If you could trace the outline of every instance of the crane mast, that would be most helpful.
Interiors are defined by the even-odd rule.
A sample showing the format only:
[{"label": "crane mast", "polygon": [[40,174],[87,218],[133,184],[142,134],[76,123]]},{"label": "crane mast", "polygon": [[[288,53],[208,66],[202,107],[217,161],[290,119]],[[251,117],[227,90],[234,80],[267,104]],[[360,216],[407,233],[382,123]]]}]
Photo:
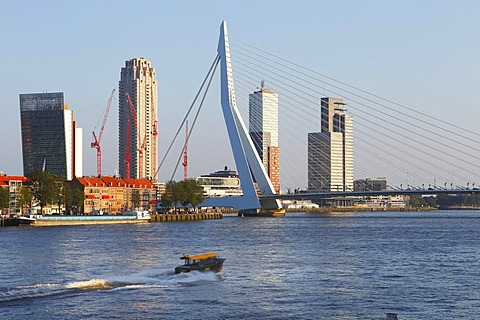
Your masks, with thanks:
[{"label": "crane mast", "polygon": [[92,133],[93,137],[93,140],[91,144],[91,148],[95,148],[97,150],[96,154],[97,158],[97,175],[101,177],[102,171],[101,149],[100,143],[103,135],[103,134],[106,123],[109,113],[112,101],[114,97],[115,91],[115,89],[113,89],[111,94],[107,102],[101,126],[97,137],[94,130]]},{"label": "crane mast", "polygon": [[157,146],[158,140],[158,124],[157,120],[155,120],[153,126],[152,134],[153,136],[153,154],[152,158],[153,158],[152,162],[152,166],[154,171],[154,175],[152,178],[153,182],[157,182],[157,179],[155,174],[157,163],[157,152],[158,144]]},{"label": "crane mast", "polygon": [[126,153],[125,158],[126,174],[126,178],[130,178],[130,115],[128,115],[127,118],[127,122],[126,141],[126,148],[125,146]]}]

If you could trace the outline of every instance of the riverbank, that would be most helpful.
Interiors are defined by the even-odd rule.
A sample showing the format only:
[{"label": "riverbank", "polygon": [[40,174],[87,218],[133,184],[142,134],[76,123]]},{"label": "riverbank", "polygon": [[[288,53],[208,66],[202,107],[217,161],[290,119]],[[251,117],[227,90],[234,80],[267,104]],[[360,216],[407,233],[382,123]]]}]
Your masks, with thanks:
[{"label": "riverbank", "polygon": [[187,221],[196,221],[203,220],[222,219],[224,215],[220,212],[216,212],[212,213],[192,213],[184,214],[186,213],[174,214],[152,214],[150,222],[164,222]]},{"label": "riverbank", "polygon": [[317,213],[323,213],[346,212],[383,212],[390,211],[388,212],[394,211],[398,212],[405,211],[430,211],[437,210],[437,208],[429,207],[413,208],[415,207],[405,208],[384,208],[378,207],[374,208],[362,207],[358,207],[331,207],[309,208],[290,208],[292,209],[287,208],[285,212],[294,212]]}]

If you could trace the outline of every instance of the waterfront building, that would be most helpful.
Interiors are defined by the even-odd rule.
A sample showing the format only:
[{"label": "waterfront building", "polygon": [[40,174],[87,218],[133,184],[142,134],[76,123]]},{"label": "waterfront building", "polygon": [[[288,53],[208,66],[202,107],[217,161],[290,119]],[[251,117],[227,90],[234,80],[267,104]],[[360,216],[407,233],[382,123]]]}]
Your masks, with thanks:
[{"label": "waterfront building", "polygon": [[82,212],[86,214],[92,214],[92,212],[107,212],[110,214],[118,214],[125,210],[130,209],[148,210],[155,211],[157,200],[157,188],[150,180],[144,179],[124,179],[119,177],[107,176],[100,177],[87,177],[75,178],[71,183],[72,189],[79,189],[84,193],[85,197]]},{"label": "waterfront building", "polygon": [[[377,195],[375,196],[364,196],[360,197],[358,203],[369,208],[378,208],[382,209],[393,208],[401,209],[406,207],[409,200],[409,196],[401,195]],[[387,182],[386,178],[382,177],[381,178],[371,179],[373,178],[359,179],[354,181],[354,191],[380,191],[387,190]]]},{"label": "waterfront building", "polygon": [[343,108],[344,104],[343,99],[335,98],[325,97],[321,99],[320,132],[308,133],[308,189],[312,191],[320,191],[324,192],[335,191],[353,191],[353,121],[351,115]]},{"label": "waterfront building", "polygon": [[77,131],[73,116],[73,111],[68,109],[68,105],[64,103],[64,95],[61,91],[54,93],[40,93],[20,94],[20,109],[24,176],[37,169],[43,170],[67,180],[72,180],[75,174],[82,172],[82,165],[81,156],[77,159],[75,156],[75,149],[79,153],[82,147],[81,138],[81,130]]},{"label": "waterfront building", "polygon": [[9,197],[8,212],[10,216],[21,215],[23,212],[22,208],[19,202],[19,197],[20,187],[27,181],[26,177],[22,176],[9,176],[1,173],[0,178],[0,188],[6,189],[9,193]]},{"label": "waterfront building", "polygon": [[[156,180],[155,174],[157,163],[157,145],[156,141],[157,129],[157,86],[155,70],[150,61],[143,58],[135,58],[125,62],[125,66],[121,68],[119,87],[119,171],[121,176],[127,178],[146,178]],[[127,92],[130,97],[133,107],[133,115],[127,97]]]},{"label": "waterfront building", "polygon": [[278,95],[274,92],[265,88],[264,81],[262,81],[260,89],[249,95],[249,133],[258,154],[271,181],[276,193],[280,193],[280,151],[278,145]]},{"label": "waterfront building", "polygon": [[242,188],[241,190],[240,180],[236,171],[227,169],[229,168],[225,166],[225,169],[220,171],[201,176],[196,179],[197,183],[201,186],[206,197],[220,197],[235,196],[239,196],[243,195]]}]

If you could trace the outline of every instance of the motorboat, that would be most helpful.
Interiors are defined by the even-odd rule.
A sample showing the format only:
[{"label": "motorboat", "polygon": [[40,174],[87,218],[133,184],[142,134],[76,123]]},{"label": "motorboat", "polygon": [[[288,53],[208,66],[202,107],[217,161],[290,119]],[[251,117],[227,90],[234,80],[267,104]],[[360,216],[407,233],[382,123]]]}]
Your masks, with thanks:
[{"label": "motorboat", "polygon": [[218,272],[222,270],[223,266],[224,258],[217,257],[217,255],[214,251],[209,253],[197,254],[198,255],[183,254],[180,259],[184,260],[184,264],[180,265],[175,268],[175,272],[176,274],[193,271],[195,270],[204,272],[205,271],[211,271]]}]

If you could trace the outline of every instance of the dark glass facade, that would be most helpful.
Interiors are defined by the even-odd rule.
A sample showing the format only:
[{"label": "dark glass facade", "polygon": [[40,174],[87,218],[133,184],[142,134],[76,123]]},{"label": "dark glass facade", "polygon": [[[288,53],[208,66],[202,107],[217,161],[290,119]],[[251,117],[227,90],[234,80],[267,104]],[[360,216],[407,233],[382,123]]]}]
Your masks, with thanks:
[{"label": "dark glass facade", "polygon": [[20,94],[20,108],[22,136],[22,143],[24,175],[27,175],[36,169],[42,169],[44,166],[46,171],[66,179],[68,178],[68,173],[67,158],[72,156],[67,154],[66,135],[70,134],[66,128],[71,127],[67,124],[73,120],[70,112],[65,112],[64,96],[63,93],[34,93],[32,94]]}]

